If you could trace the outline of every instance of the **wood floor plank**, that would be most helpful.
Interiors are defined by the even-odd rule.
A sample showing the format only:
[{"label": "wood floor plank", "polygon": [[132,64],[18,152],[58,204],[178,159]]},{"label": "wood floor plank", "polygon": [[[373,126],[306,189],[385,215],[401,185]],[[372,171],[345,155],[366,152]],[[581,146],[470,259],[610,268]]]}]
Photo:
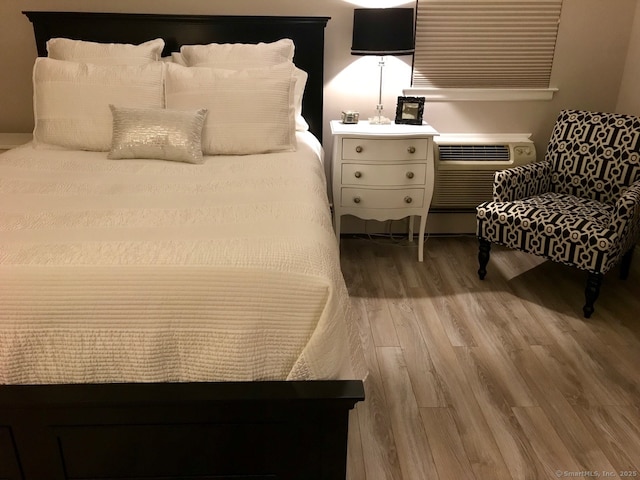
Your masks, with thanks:
[{"label": "wood floor plank", "polygon": [[358,409],[356,408],[349,413],[349,432],[347,458],[347,471],[346,480],[360,480],[366,478],[365,467],[365,457],[362,448],[362,439],[360,433],[358,414]]},{"label": "wood floor plank", "polygon": [[456,353],[459,361],[463,367],[468,382],[478,403],[512,476],[514,480],[531,480],[545,478],[546,474],[529,441],[526,434],[518,422],[499,385],[495,382],[491,371],[474,352],[474,347],[456,347]]},{"label": "wood floor plank", "polygon": [[[478,263],[476,250],[469,250],[469,238],[457,238],[450,242],[458,260],[458,268],[462,269],[471,279],[471,290],[475,293],[477,298],[489,312],[489,317],[504,339],[501,343],[506,346],[510,345],[516,349],[528,345],[536,345],[547,344],[551,342],[548,333],[537,317],[533,316],[520,299],[512,294],[507,283],[507,279],[500,275],[496,274],[480,280],[477,274]],[[525,255],[521,252],[513,252],[515,256],[515,263]],[[530,266],[530,261],[525,263]]]},{"label": "wood floor plank", "polygon": [[[365,360],[368,371],[368,376],[364,383],[365,389],[365,401],[357,404],[356,409],[358,413],[359,430],[367,480],[401,480],[402,476],[400,468],[395,440],[391,425],[390,411],[386,399],[376,353],[376,348],[371,339],[371,333],[367,330],[363,336],[363,346],[365,353]],[[366,319],[366,311],[361,304],[361,316]]]},{"label": "wood floor plank", "polygon": [[376,261],[376,256],[373,251],[361,251],[361,255],[364,260],[363,265],[368,264],[371,268],[363,272],[363,276],[367,279],[369,288],[367,296],[364,297],[368,318],[369,316],[372,336],[375,346],[399,346],[399,342],[390,311],[390,306],[389,302],[386,298],[382,285],[382,279],[375,269]]},{"label": "wood floor plank", "polygon": [[399,271],[393,258],[378,258],[376,263],[382,280],[382,285],[384,293],[389,300],[389,310],[395,326],[399,342],[403,352],[406,367],[410,378],[414,396],[419,407],[435,407],[448,405],[447,399],[448,395],[440,377],[434,366],[419,328],[415,312],[411,303],[407,296],[403,280],[399,275]]},{"label": "wood floor plank", "polygon": [[538,360],[543,366],[545,370],[553,381],[555,386],[561,393],[566,400],[572,405],[581,405],[598,404],[597,400],[584,383],[582,378],[576,370],[574,363],[564,354],[558,348],[551,346],[532,346],[531,348]]},{"label": "wood floor plank", "polygon": [[361,266],[365,259],[360,255],[360,250],[355,242],[346,241],[341,243],[341,268],[349,294],[352,299],[358,299],[361,301],[368,296],[371,289],[369,285],[370,281],[368,278],[364,278]]},{"label": "wood floor plank", "polygon": [[640,346],[620,345],[615,346],[608,346],[606,352],[607,358],[616,365],[619,372],[624,378],[625,385],[633,385],[629,389],[634,389],[635,395],[632,402],[636,407],[640,408],[640,378],[637,374],[640,363]]},{"label": "wood floor plank", "polygon": [[640,411],[637,407],[621,406],[603,406],[591,407],[575,406],[574,408],[583,421],[591,430],[594,437],[611,462],[617,472],[628,472],[628,475],[620,475],[621,477],[634,478],[640,477],[640,422],[638,422]]},{"label": "wood floor plank", "polygon": [[544,469],[545,473],[544,477],[537,478],[552,478],[559,472],[582,472],[583,468],[564,444],[543,410],[539,407],[514,407],[513,411],[517,419],[534,450]]},{"label": "wood floor plank", "polygon": [[423,424],[432,449],[434,460],[440,479],[473,480],[481,480],[475,476],[463,445],[452,414],[450,408],[421,408],[420,411]]},{"label": "wood floor plank", "polygon": [[[483,287],[478,287],[475,273],[464,263],[466,258],[465,253],[460,248],[457,242],[451,242],[453,246],[451,256],[447,259],[450,269],[442,274],[445,284],[454,284],[459,278],[466,278],[473,287],[472,294],[486,315],[467,318],[466,328],[472,335],[475,340],[476,347],[472,349],[476,355],[481,355],[485,364],[490,364],[494,382],[499,385],[510,406],[533,406],[538,404],[529,391],[528,387],[510,358],[513,352],[518,351],[522,348],[528,348],[528,344],[523,341],[522,335],[518,329],[512,329],[513,319],[508,320],[510,309],[505,311],[504,306],[495,302],[493,296]],[[456,298],[457,301],[464,302],[465,298]],[[449,272],[457,272],[455,276]],[[509,304],[519,303],[516,301]]]},{"label": "wood floor plank", "polygon": [[431,289],[430,297],[437,305],[438,311],[451,345],[456,346],[475,346],[476,342],[468,328],[467,319],[483,316],[484,312],[480,311],[477,302],[473,301],[472,295],[467,288],[463,288],[449,280],[447,273],[451,273],[450,254],[446,249],[438,248],[439,255],[432,251],[427,264],[417,272],[422,286],[430,285]]},{"label": "wood floor plank", "polygon": [[[375,347],[372,336],[364,298],[351,295],[351,306],[358,323],[368,376],[364,383],[365,391],[365,401],[357,404],[356,408],[359,430],[360,449],[352,444],[358,441],[357,433],[349,433],[349,445],[352,451],[362,450],[365,477],[355,478],[349,480],[402,480],[402,474],[400,469],[395,440],[391,426],[391,421],[383,387]],[[362,264],[352,259],[342,259],[342,264],[349,264],[345,271],[352,275],[366,278],[367,274],[366,270],[362,269]],[[364,295],[369,295],[365,288]]]},{"label": "wood floor plank", "polygon": [[546,370],[532,349],[524,349],[514,357],[514,362],[530,386],[531,390],[538,400],[542,409],[554,427],[563,444],[572,452],[573,458],[579,463],[581,471],[614,471],[613,466],[593,437],[591,433],[558,388],[559,383],[556,375]]},{"label": "wood floor plank", "polygon": [[[580,313],[575,313],[576,306],[569,303],[567,299],[574,299],[576,295],[572,295],[570,284],[576,281],[570,279],[577,273],[567,267],[549,262],[539,265],[510,283],[517,295],[528,296],[535,300],[527,305],[534,314],[544,319],[544,325],[554,339],[553,358],[571,366],[571,369],[577,377],[580,390],[579,399],[597,405],[629,405],[633,403],[634,388],[620,376],[615,365],[606,360],[599,351],[606,346],[595,335],[584,318],[580,309]],[[544,282],[549,278],[555,278],[554,288],[544,287]]]},{"label": "wood floor plank", "polygon": [[556,351],[547,359],[560,363],[563,367],[555,367],[565,369],[569,364],[574,376],[575,386],[579,392],[576,397],[583,401],[576,401],[572,403],[581,404],[587,403],[593,405],[630,405],[634,403],[633,391],[635,387],[618,373],[618,367],[599,355],[588,345],[582,345],[570,335],[556,335],[557,347],[550,347]]},{"label": "wood floor plank", "polygon": [[376,349],[380,363],[380,369],[384,379],[384,387],[387,395],[391,420],[402,472],[405,479],[438,479],[438,475],[429,443],[422,424],[413,420],[421,417],[413,393],[401,348],[391,347],[380,347]]},{"label": "wood floor plank", "polygon": [[441,277],[441,289],[439,293],[445,301],[441,305],[448,314],[444,324],[453,346],[477,346],[477,341],[469,324],[473,319],[486,317],[487,313],[483,305],[475,300],[473,290],[461,284],[468,278],[459,270],[459,266],[450,251],[444,250],[445,255],[439,256],[431,260],[434,268]]},{"label": "wood floor plank", "polygon": [[462,368],[444,330],[435,305],[428,299],[422,299],[412,298],[413,302],[420,320],[419,326],[435,367],[449,395],[451,411],[459,431],[466,452],[475,475],[479,479],[491,478],[496,479],[512,479],[491,431],[469,386]]},{"label": "wood floor plank", "polygon": [[[547,262],[532,270],[527,274],[536,285],[544,285],[544,281],[549,278],[554,278],[557,282],[556,288],[545,290],[541,300],[546,308],[555,310],[562,319],[570,328],[570,333],[583,344],[592,344],[596,347],[609,344],[614,345],[626,345],[637,343],[633,338],[627,335],[628,329],[621,323],[625,317],[634,316],[631,303],[628,313],[613,314],[613,310],[609,310],[606,306],[611,300],[607,294],[602,294],[595,306],[599,311],[598,315],[593,315],[591,319],[586,319],[581,315],[576,315],[574,310],[584,302],[584,291],[586,276],[584,272],[551,262]],[[615,275],[617,272],[611,271],[605,277],[605,282],[621,282]],[[634,302],[634,296],[628,296],[627,303]],[[610,294],[615,294],[615,289],[611,289]],[[626,282],[619,285],[626,286]],[[624,304],[623,299],[618,300]]]}]

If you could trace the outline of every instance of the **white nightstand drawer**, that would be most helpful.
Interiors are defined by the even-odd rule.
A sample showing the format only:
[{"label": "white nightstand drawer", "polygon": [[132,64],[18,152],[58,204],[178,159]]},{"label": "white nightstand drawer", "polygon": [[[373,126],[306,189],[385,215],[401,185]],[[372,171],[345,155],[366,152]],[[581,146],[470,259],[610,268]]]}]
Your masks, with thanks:
[{"label": "white nightstand drawer", "polygon": [[427,160],[427,152],[430,140],[422,138],[390,139],[352,138],[344,138],[342,148],[342,158],[345,160],[381,160],[385,161],[394,160],[400,161],[423,160]]},{"label": "white nightstand drawer", "polygon": [[376,189],[354,188],[343,188],[341,192],[341,207],[380,208],[390,209],[401,208],[419,208],[423,206],[424,198],[424,189]]},{"label": "white nightstand drawer", "polygon": [[426,178],[426,163],[417,164],[413,163],[403,164],[345,164],[342,165],[342,184],[351,185],[383,186],[390,185],[406,186],[415,185],[424,185]]}]

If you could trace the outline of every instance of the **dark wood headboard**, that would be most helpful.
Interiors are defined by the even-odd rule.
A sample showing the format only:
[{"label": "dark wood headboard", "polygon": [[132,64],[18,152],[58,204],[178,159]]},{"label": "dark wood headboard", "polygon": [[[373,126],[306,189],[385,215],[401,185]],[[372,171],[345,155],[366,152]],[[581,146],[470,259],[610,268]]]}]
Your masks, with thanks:
[{"label": "dark wood headboard", "polygon": [[99,42],[128,43],[137,44],[155,38],[163,38],[165,42],[164,56],[179,50],[180,46],[190,44],[225,43],[247,43],[270,42],[285,38],[291,38],[295,44],[295,64],[309,74],[303,102],[303,114],[315,136],[322,142],[323,113],[324,29],[330,17],[235,16],[141,14],[113,13],[25,11],[26,15],[33,24],[38,56],[47,56],[46,43],[49,38],[60,37]]}]

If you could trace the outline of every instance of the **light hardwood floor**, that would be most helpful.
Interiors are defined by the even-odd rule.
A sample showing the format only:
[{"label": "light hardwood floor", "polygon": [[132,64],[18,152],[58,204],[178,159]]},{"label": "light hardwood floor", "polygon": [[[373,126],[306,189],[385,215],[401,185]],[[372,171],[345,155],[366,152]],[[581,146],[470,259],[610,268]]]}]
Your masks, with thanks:
[{"label": "light hardwood floor", "polygon": [[485,281],[477,278],[477,241],[472,237],[432,237],[426,241],[424,263],[418,263],[415,242],[343,238],[341,245],[342,268],[361,332],[369,374],[365,387],[367,397],[350,415],[348,480],[472,480],[586,478],[640,478],[640,247],[636,251],[628,281],[619,280],[617,268],[607,274],[591,320],[581,316],[586,273],[525,254],[494,246]]}]

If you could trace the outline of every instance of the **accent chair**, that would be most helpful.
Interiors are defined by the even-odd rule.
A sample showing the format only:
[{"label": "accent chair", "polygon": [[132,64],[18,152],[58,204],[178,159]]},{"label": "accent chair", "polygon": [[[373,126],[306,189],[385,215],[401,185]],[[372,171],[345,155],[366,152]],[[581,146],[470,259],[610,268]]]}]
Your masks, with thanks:
[{"label": "accent chair", "polygon": [[640,238],[640,118],[630,115],[572,110],[564,110],[560,114],[553,129],[544,161],[495,172],[493,188],[493,201],[485,202],[477,206],[477,234],[479,241],[479,278],[485,279],[492,244],[497,244],[529,253],[587,271],[584,311],[584,317],[589,318],[594,311],[594,304],[599,294],[604,274],[617,264],[621,263],[620,278],[627,279],[634,249]]}]

